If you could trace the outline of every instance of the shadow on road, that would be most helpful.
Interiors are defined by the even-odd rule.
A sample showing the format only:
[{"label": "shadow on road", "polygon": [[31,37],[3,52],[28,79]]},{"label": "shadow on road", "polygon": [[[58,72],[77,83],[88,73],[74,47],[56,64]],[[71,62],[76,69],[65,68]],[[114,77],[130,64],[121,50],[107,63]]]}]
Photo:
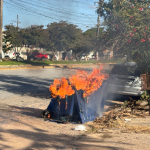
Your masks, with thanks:
[{"label": "shadow on road", "polygon": [[53,80],[42,79],[40,78],[34,77],[26,78],[21,76],[13,75],[2,75],[1,73],[0,78],[2,82],[0,87],[0,91],[5,91],[16,94],[23,95],[34,96],[32,97],[46,98],[50,96],[49,87]]}]

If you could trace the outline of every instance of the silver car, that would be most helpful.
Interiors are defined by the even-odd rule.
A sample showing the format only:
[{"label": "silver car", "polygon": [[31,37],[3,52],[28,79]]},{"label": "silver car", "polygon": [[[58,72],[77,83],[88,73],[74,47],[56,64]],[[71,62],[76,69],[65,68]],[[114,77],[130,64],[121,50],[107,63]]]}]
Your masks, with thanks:
[{"label": "silver car", "polygon": [[139,96],[145,91],[142,91],[141,86],[140,71],[139,71],[137,66],[136,63],[123,63],[125,64],[120,63],[115,65],[114,66],[110,72],[110,76],[108,80],[107,91],[108,94],[111,93],[125,95],[135,96]]}]

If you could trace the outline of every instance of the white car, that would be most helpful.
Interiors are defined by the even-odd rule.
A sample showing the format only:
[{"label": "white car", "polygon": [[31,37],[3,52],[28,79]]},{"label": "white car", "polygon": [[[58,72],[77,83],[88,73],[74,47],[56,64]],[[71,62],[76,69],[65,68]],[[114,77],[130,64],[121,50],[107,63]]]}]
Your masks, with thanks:
[{"label": "white car", "polygon": [[16,52],[15,54],[16,56],[16,60],[19,61],[27,60],[27,55],[24,54],[20,52],[21,53]]},{"label": "white car", "polygon": [[140,96],[144,91],[143,92],[141,86],[140,71],[138,69],[136,64],[134,63],[129,63],[121,64],[122,63],[114,65],[113,69],[111,70],[109,79],[106,81],[108,81],[107,88],[107,94],[111,93],[116,94],[126,95],[135,96]]},{"label": "white car", "polygon": [[20,52],[9,51],[9,52],[4,53],[4,58],[7,59],[11,59],[16,60],[14,59],[18,60],[16,61],[27,60],[27,55],[24,54]]},{"label": "white car", "polygon": [[16,56],[14,51],[9,51],[4,53],[4,58],[7,59],[16,59]]},{"label": "white car", "polygon": [[87,57],[87,60],[95,59],[94,52],[90,52],[90,53],[86,55],[87,54],[82,54],[81,59],[82,60],[86,60]]},{"label": "white car", "polygon": [[84,54],[82,54],[81,59],[81,60],[85,60],[87,56]]}]

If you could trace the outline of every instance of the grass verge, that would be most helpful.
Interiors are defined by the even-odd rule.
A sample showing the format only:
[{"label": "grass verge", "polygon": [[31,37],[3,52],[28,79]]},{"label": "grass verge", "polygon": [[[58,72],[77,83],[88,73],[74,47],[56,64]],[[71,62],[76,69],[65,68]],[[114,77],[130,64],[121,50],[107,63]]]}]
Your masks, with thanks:
[{"label": "grass verge", "polygon": [[41,65],[45,65],[60,64],[87,64],[91,63],[95,64],[100,63],[117,63],[123,61],[121,60],[102,60],[98,61],[94,60],[86,61],[48,61],[50,60],[44,61],[24,61],[20,62],[13,60],[9,61],[4,61],[0,62],[0,65],[34,65],[36,66]]}]

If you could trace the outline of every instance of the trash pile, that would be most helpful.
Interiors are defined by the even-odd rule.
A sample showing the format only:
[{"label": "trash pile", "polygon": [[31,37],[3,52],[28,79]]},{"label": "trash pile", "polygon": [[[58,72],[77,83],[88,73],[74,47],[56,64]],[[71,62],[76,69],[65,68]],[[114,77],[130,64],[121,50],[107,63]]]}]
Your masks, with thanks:
[{"label": "trash pile", "polygon": [[[149,116],[149,102],[146,100],[133,100],[131,97],[129,101],[125,101],[123,105],[116,105],[111,108],[109,108],[111,109],[102,116],[104,117],[96,118],[94,121],[95,124],[96,122],[96,126],[97,128],[97,124],[99,129],[108,128],[120,128],[120,129],[124,128],[129,129],[129,127],[126,123],[130,121],[133,118],[143,118],[147,116]],[[150,131],[150,127],[148,127],[149,132]]]}]

